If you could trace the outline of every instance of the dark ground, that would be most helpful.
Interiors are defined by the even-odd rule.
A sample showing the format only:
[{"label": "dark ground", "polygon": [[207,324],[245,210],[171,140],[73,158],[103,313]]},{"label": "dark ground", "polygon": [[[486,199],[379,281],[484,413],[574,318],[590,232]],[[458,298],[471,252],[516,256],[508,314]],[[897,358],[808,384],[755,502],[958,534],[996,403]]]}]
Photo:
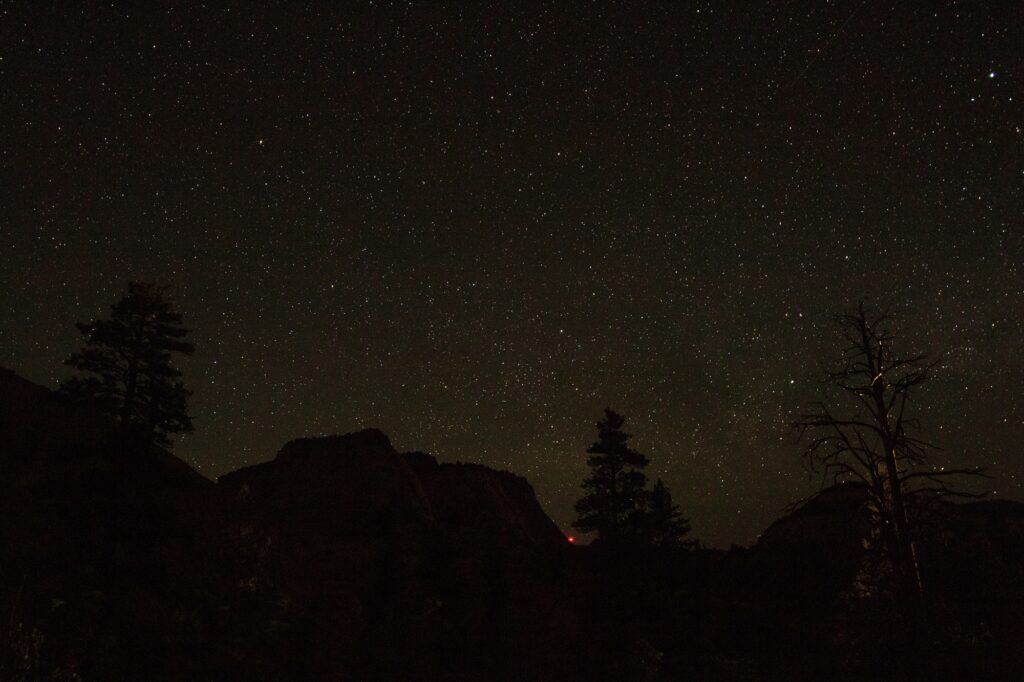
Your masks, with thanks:
[{"label": "dark ground", "polygon": [[887,591],[886,566],[863,548],[868,529],[863,491],[852,485],[835,488],[768,528],[753,549],[681,551],[571,546],[544,513],[525,479],[477,465],[441,464],[425,453],[397,453],[383,433],[371,430],[340,437],[292,441],[271,462],[236,471],[212,483],[163,450],[141,448],[99,416],[72,409],[41,388],[0,369],[0,679],[9,680],[572,680],[782,680],[1019,679],[1024,657],[1024,505],[1007,502],[936,506],[921,542],[930,617],[919,633],[908,633]]}]

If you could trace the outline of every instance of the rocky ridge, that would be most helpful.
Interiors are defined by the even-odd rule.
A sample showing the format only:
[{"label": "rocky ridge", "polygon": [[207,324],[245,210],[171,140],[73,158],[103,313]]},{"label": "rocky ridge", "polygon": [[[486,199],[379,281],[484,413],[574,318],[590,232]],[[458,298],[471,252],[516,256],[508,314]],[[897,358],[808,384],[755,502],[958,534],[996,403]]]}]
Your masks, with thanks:
[{"label": "rocky ridge", "polygon": [[[478,465],[441,463],[423,452],[398,453],[379,430],[291,441],[271,460],[209,481],[163,449],[143,447],[99,414],[65,403],[46,390],[0,368],[0,679],[213,679],[468,680],[665,679],[742,680],[885,679],[886,662],[905,654],[885,632],[893,617],[883,592],[855,590],[871,560],[865,549],[868,526],[863,490],[850,485],[829,489],[770,526],[753,549],[672,551],[571,546],[542,510],[526,479]],[[1017,679],[1024,662],[1024,506],[1011,501],[937,505],[920,545],[941,644],[929,658],[950,679]]]}]

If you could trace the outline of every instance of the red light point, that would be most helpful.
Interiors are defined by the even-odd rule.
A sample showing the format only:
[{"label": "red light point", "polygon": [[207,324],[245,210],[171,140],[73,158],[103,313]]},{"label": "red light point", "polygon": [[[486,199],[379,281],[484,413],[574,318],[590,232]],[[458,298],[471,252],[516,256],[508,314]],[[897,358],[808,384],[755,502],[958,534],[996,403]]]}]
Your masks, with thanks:
[{"label": "red light point", "polygon": [[575,537],[573,536],[567,536],[567,540],[570,544],[574,544],[575,542]]}]

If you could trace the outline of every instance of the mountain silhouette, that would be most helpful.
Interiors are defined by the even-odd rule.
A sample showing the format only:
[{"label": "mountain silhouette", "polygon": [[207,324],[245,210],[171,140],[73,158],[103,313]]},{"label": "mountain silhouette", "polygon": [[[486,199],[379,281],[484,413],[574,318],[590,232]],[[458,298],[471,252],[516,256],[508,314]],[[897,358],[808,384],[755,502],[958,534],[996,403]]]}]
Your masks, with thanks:
[{"label": "mountain silhouette", "polygon": [[271,460],[208,480],[162,448],[141,443],[102,414],[67,402],[45,389],[0,368],[0,679],[295,680],[653,680],[686,678],[708,680],[911,679],[941,673],[945,679],[1017,679],[1024,663],[1024,505],[1006,501],[931,505],[919,544],[934,616],[926,649],[892,648],[891,629],[899,627],[886,586],[886,563],[873,551],[867,492],[852,483],[827,489],[765,530],[755,547],[724,550],[571,545],[544,512],[524,478],[475,464],[446,464],[423,452],[398,453],[380,430],[290,441]]}]

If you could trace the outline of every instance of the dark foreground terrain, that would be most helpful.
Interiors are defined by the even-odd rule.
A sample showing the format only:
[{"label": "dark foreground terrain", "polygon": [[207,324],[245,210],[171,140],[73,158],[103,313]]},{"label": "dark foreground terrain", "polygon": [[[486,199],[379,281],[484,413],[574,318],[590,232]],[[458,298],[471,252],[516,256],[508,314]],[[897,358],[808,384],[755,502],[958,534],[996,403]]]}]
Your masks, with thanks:
[{"label": "dark foreground terrain", "polygon": [[929,602],[927,632],[910,635],[895,612],[883,562],[863,548],[869,531],[864,492],[855,486],[834,487],[767,529],[756,547],[725,552],[571,546],[542,510],[526,480],[474,464],[440,464],[429,454],[396,452],[377,430],[287,443],[273,461],[233,472],[212,483],[163,450],[141,447],[98,415],[70,408],[46,390],[0,368],[0,680],[758,680],[1021,679],[1024,675],[1024,505],[1013,503],[935,504],[921,549]]}]

